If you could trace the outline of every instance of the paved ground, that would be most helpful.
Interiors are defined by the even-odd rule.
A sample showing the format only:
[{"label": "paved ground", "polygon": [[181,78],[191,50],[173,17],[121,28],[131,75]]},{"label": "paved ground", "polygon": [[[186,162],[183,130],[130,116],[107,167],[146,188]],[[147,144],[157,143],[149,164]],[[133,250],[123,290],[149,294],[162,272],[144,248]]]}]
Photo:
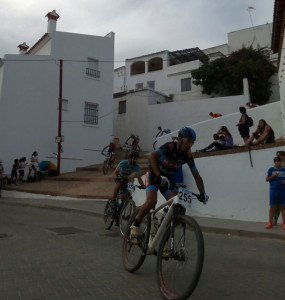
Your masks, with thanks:
[{"label": "paved ground", "polygon": [[[55,197],[44,195],[39,195],[20,193],[13,191],[2,191],[3,196],[0,201],[0,203],[4,203],[12,205],[23,206],[32,206],[40,208],[44,208],[54,210],[80,212],[86,215],[102,216],[102,215],[106,201],[106,199],[77,199],[65,197]],[[285,240],[285,230],[282,229],[282,223],[281,223],[269,230],[265,228],[266,223],[261,222],[239,221],[228,219],[223,219],[200,217],[195,217],[204,231],[207,232],[217,233],[247,237],[266,238],[271,238]]]},{"label": "paved ground", "polygon": [[[162,299],[157,286],[155,268],[156,260],[154,256],[148,257],[141,268],[134,275],[124,271],[121,258],[122,240],[119,235],[117,226],[108,231],[102,227],[102,216],[98,210],[104,205],[104,201],[89,200],[85,201],[53,200],[35,199],[31,200],[3,198],[0,203],[0,300],[98,300],[112,299],[119,300],[155,300]],[[197,288],[191,298],[195,300],[237,300],[244,299],[257,300],[284,299],[285,288],[283,283],[285,263],[284,250],[284,240],[276,239],[238,237],[226,234],[210,234],[204,231],[205,247],[205,260],[202,275]],[[54,205],[55,201],[66,204]]]}]

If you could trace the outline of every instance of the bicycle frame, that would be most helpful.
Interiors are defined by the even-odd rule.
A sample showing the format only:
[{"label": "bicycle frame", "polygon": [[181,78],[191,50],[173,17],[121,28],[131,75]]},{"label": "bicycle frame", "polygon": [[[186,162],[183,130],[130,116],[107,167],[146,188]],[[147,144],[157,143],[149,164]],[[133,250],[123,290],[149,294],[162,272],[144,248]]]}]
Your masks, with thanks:
[{"label": "bicycle frame", "polygon": [[[160,239],[165,231],[169,223],[171,222],[171,253],[173,250],[173,238],[174,220],[172,219],[174,211],[174,205],[176,204],[180,204],[185,210],[186,212],[186,208],[184,204],[181,204],[181,200],[189,204],[191,203],[193,195],[196,199],[198,195],[192,192],[188,191],[188,196],[187,194],[185,199],[185,194],[182,192],[187,190],[178,188],[178,194],[175,196],[171,198],[161,205],[155,209],[150,211],[149,215],[155,214],[162,209],[170,204],[168,211],[164,217],[164,218],[159,227],[153,239],[149,238],[148,245],[147,254],[152,254],[159,243]],[[181,192],[184,197],[183,196],[182,200],[180,194]],[[179,202],[179,198],[181,199]]]},{"label": "bicycle frame", "polygon": [[153,239],[150,238],[148,243],[148,247],[147,254],[151,254],[153,253],[161,238],[163,233],[166,229],[168,224],[171,220],[173,212],[173,204],[177,203],[178,195],[176,195],[158,207],[154,210],[151,210],[149,214],[155,214],[162,209],[167,206],[172,202],[172,203],[169,208],[168,211],[165,216]]}]

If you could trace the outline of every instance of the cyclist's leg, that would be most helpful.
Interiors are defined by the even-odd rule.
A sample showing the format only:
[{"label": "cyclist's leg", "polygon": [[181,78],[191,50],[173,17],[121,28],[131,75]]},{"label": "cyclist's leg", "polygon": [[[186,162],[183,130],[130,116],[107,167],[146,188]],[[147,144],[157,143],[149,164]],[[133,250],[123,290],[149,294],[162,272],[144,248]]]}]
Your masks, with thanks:
[{"label": "cyclist's leg", "polygon": [[115,205],[115,203],[117,196],[118,196],[121,185],[121,181],[117,181],[115,184],[115,186],[113,190],[113,194],[112,199],[111,199],[113,203],[110,205]]},{"label": "cyclist's leg", "polygon": [[136,220],[140,222],[143,218],[150,210],[154,208],[157,202],[157,191],[153,190],[148,190],[146,193],[146,200],[144,204],[141,207],[137,215]]}]

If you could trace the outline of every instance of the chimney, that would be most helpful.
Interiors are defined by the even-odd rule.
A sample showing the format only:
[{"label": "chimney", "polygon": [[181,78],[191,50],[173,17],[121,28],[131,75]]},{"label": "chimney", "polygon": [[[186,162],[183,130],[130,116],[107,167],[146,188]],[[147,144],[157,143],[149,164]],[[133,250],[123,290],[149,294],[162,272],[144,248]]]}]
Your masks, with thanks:
[{"label": "chimney", "polygon": [[27,46],[25,42],[19,45],[18,46],[19,50],[19,54],[26,54],[27,50],[29,47],[30,46]]},{"label": "chimney", "polygon": [[49,34],[55,31],[56,31],[56,24],[57,20],[59,17],[59,16],[54,9],[53,11],[48,13],[46,16],[47,18],[48,16],[48,20],[47,33],[49,33]]}]

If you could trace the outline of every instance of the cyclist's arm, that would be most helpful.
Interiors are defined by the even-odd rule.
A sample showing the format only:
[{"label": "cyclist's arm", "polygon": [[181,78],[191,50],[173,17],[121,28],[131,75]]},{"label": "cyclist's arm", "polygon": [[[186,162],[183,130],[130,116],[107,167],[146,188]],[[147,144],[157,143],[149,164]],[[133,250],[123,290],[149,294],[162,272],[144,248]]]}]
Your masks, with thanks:
[{"label": "cyclist's arm", "polygon": [[159,156],[160,158],[160,153],[157,151],[153,151],[150,156],[150,166],[155,175],[155,176],[159,176],[160,174],[160,170],[158,166]]},{"label": "cyclist's arm", "polygon": [[200,194],[204,194],[205,192],[204,188],[204,184],[202,178],[199,173],[197,169],[195,170],[191,170],[191,172],[194,178],[198,189],[200,193]]},{"label": "cyclist's arm", "polygon": [[116,168],[113,173],[112,175],[113,179],[117,179],[119,174],[119,168]]},{"label": "cyclist's arm", "polygon": [[138,181],[141,186],[144,186],[145,185],[140,175],[138,175]]},{"label": "cyclist's arm", "polygon": [[106,148],[108,148],[108,146],[106,146],[102,149],[101,153],[103,153]]}]

